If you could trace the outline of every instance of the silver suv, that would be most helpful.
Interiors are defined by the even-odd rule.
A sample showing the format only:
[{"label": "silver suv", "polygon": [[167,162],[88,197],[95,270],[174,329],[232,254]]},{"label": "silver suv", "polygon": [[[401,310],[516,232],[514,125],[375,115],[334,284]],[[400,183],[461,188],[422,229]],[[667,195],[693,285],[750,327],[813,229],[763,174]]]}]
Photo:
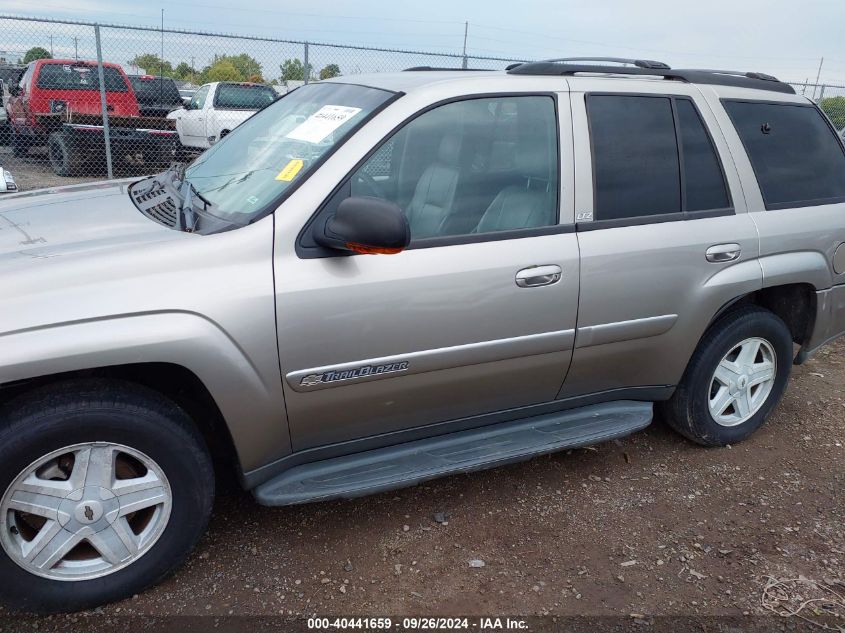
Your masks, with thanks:
[{"label": "silver suv", "polygon": [[791,367],[845,331],[845,148],[819,108],[773,77],[760,74],[673,69],[649,60],[566,59],[524,64],[497,73],[430,69],[337,79],[301,87],[257,114],[193,162],[145,179],[80,185],[18,194],[0,200],[0,385],[0,597],[13,608],[46,611],[84,608],[136,593],[179,567],[204,530],[213,504],[212,454],[229,458],[260,504],[281,505],[368,494],[623,436],[651,424],[655,403],[668,424],[695,443],[716,447],[741,441],[763,424],[784,393]]}]

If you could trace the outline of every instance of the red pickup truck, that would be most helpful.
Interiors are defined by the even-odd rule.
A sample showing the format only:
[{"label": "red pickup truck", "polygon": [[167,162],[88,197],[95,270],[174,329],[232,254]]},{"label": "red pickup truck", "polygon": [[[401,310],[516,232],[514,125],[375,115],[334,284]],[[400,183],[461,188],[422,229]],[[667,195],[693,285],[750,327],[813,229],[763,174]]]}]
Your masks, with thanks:
[{"label": "red pickup truck", "polygon": [[[64,176],[101,171],[105,163],[105,146],[98,66],[96,62],[44,59],[30,62],[18,85],[12,89],[7,109],[12,132],[12,144],[15,157],[24,158],[34,146],[47,146],[50,163],[56,174]],[[141,159],[145,164],[156,165],[166,164],[172,160],[178,139],[173,122],[165,119],[140,116],[138,102],[130,82],[121,67],[115,64],[103,63],[103,74],[112,156],[116,164]]]}]

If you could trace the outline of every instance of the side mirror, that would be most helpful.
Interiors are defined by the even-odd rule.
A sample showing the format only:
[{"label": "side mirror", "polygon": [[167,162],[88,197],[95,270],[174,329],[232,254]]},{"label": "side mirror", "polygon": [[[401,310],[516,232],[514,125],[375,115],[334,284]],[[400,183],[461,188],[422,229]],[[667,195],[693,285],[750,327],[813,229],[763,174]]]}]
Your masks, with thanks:
[{"label": "side mirror", "polygon": [[315,228],[315,241],[322,246],[336,250],[367,254],[396,254],[405,249],[410,243],[410,228],[405,215],[399,206],[391,202],[371,197],[350,197],[340,203],[336,213],[327,220],[324,226]]}]

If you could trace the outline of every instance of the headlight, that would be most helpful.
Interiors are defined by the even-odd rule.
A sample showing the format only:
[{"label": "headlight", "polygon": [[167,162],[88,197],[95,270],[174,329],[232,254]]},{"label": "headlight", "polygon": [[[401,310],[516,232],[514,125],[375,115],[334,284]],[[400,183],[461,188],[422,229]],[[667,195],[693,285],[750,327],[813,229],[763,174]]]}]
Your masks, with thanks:
[{"label": "headlight", "polygon": [[10,172],[0,167],[0,174],[2,174],[2,178],[5,183],[5,191],[13,191],[17,190],[16,184],[12,175]]}]

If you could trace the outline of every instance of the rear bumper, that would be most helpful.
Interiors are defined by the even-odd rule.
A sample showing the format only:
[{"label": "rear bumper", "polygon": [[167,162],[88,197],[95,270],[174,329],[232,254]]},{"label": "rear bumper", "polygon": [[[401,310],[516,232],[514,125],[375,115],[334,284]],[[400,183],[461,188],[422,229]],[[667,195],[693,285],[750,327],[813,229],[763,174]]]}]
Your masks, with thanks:
[{"label": "rear bumper", "polygon": [[[113,154],[143,154],[145,160],[168,161],[174,156],[179,135],[174,131],[149,130],[114,127],[109,130],[110,143]],[[72,140],[73,146],[80,149],[104,151],[105,145],[103,128],[99,126],[65,125],[64,131]]]},{"label": "rear bumper", "polygon": [[812,357],[820,348],[845,334],[845,285],[838,285],[831,288],[817,292],[817,311],[815,324],[810,338],[802,347],[795,360],[795,364],[801,364]]}]

